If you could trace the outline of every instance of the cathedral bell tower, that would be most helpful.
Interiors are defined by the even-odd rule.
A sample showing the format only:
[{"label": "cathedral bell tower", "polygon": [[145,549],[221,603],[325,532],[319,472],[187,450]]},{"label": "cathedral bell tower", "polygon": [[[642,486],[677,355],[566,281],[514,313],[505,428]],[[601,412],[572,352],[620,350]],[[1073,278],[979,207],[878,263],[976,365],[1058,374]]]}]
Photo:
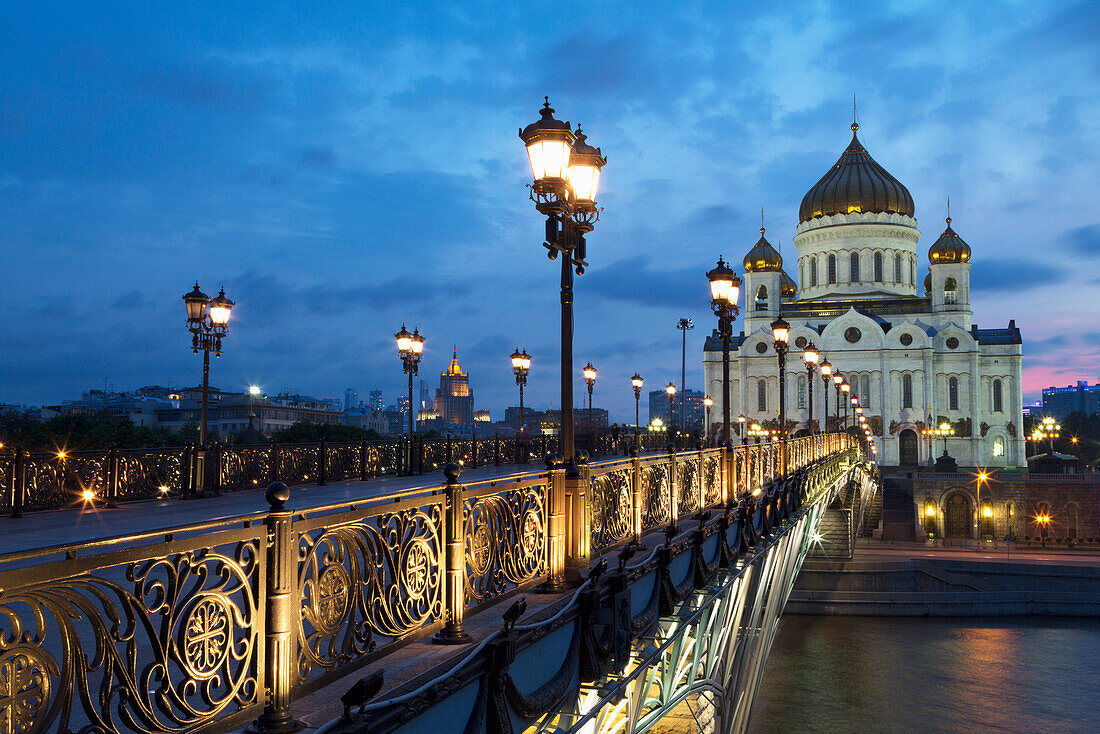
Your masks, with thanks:
[{"label": "cathedral bell tower", "polygon": [[780,304],[784,293],[785,279],[789,280],[782,268],[782,256],[764,237],[765,229],[761,227],[759,240],[743,259],[744,271],[743,286],[745,302],[743,313],[746,334],[753,333],[761,328],[770,329],[770,323],[780,315]]},{"label": "cathedral bell tower", "polygon": [[946,228],[939,238],[930,248],[928,254],[930,264],[928,285],[934,314],[941,315],[944,322],[953,322],[967,331],[971,328],[972,312],[970,301],[970,262],[971,248],[951,227],[952,220],[949,215],[946,219]]}]

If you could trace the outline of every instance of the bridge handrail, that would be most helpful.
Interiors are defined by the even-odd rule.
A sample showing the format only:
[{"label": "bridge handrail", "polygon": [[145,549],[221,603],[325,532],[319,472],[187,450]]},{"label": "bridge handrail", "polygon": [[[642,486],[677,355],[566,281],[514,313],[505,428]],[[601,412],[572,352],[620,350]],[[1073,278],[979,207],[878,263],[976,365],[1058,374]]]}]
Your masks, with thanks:
[{"label": "bridge handrail", "polygon": [[[19,663],[39,672],[53,684],[33,727],[47,728],[64,711],[109,730],[135,731],[124,719],[181,732],[224,729],[256,716],[261,705],[269,717],[282,716],[294,700],[407,643],[434,633],[445,641],[464,642],[464,616],[537,583],[565,584],[587,572],[592,557],[681,515],[682,497],[695,496],[689,509],[730,507],[757,517],[779,500],[759,494],[762,481],[803,466],[851,447],[851,437],[821,435],[768,444],[640,455],[581,464],[579,477],[554,460],[541,470],[463,483],[457,466],[447,469],[447,482],[299,510],[288,509],[280,493],[270,494],[271,511],[0,555],[0,615],[23,648],[0,650],[0,656],[23,655]],[[614,476],[631,513],[629,529],[592,546],[593,484]],[[671,517],[646,524],[638,499],[664,498]],[[119,690],[122,697],[106,714],[86,690]],[[192,690],[202,690],[204,706],[176,711]],[[83,660],[100,658],[123,661],[80,672]],[[145,663],[163,670],[163,683],[138,673]],[[709,462],[714,475],[709,489],[699,476]],[[666,478],[654,485],[646,473]],[[84,647],[94,640],[97,656]]]}]

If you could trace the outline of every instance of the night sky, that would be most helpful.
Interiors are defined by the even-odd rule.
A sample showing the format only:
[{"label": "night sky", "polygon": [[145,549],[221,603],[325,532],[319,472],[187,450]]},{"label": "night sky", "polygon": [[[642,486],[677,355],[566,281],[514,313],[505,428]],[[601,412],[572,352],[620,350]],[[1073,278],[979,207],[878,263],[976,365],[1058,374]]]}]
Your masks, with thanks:
[{"label": "night sky", "polygon": [[595,400],[617,420],[634,419],[629,375],[638,370],[652,389],[680,379],[679,317],[690,317],[688,387],[700,386],[702,340],[713,326],[704,274],[721,253],[737,264],[756,240],[763,205],[769,238],[793,264],[798,203],[847,146],[855,93],[863,145],[915,196],[922,259],[942,229],[949,194],[954,228],[972,247],[975,322],[1000,328],[1015,317],[1025,339],[1025,397],[1033,399],[1043,386],[1097,378],[1100,361],[1100,127],[1100,3],[912,3],[888,13],[883,4],[657,3],[373,3],[303,3],[5,3],[0,13],[0,288],[7,310],[0,322],[0,402],[37,404],[75,397],[89,388],[196,384],[201,360],[190,352],[181,297],[196,278],[210,296],[222,285],[238,305],[212,384],[233,391],[249,384],[342,398],[345,387],[381,388],[391,404],[404,383],[392,336],[404,322],[428,337],[421,373],[434,390],[455,344],[477,399],[497,419],[516,398],[507,355],[518,345],[533,354],[528,405],[558,405],[558,269],[541,248],[542,222],[526,197],[529,172],[517,129],[535,120],[544,94],[605,153],[602,219],[589,241],[590,271],[577,281],[576,365],[592,360],[601,371]]}]

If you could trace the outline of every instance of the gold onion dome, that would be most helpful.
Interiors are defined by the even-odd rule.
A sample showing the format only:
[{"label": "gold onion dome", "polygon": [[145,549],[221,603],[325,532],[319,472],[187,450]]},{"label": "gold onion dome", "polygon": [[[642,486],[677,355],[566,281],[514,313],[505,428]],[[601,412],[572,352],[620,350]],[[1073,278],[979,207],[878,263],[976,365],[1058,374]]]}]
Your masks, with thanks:
[{"label": "gold onion dome", "polygon": [[797,295],[797,285],[791,276],[784,271],[781,271],[781,298],[794,297]]},{"label": "gold onion dome", "polygon": [[805,195],[801,203],[799,215],[800,223],[819,217],[858,212],[893,213],[914,216],[915,210],[913,199],[909,191],[870,156],[855,136],[859,124],[852,123],[853,136],[852,141],[833,167]]},{"label": "gold onion dome", "polygon": [[946,220],[947,227],[936,242],[930,247],[928,255],[931,264],[961,263],[969,261],[971,253],[971,247],[950,227],[952,219],[948,216]]},{"label": "gold onion dome", "polygon": [[765,229],[761,227],[760,231],[761,237],[751,250],[745,256],[743,261],[744,271],[751,272],[782,271],[782,258],[779,252],[768,242],[764,236]]}]

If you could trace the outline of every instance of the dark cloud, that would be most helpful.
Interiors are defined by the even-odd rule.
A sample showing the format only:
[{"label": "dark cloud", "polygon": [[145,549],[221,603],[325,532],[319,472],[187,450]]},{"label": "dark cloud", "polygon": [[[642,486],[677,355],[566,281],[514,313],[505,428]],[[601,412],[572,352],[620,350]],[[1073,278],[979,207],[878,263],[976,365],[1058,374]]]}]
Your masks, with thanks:
[{"label": "dark cloud", "polygon": [[974,292],[993,291],[1022,291],[1053,287],[1068,280],[1069,273],[1053,266],[1019,259],[1011,260],[985,260],[974,263],[971,272],[971,287]]},{"label": "dark cloud", "polygon": [[1093,224],[1080,227],[1065,232],[1061,237],[1062,241],[1074,251],[1087,255],[1100,255],[1100,225]]}]

